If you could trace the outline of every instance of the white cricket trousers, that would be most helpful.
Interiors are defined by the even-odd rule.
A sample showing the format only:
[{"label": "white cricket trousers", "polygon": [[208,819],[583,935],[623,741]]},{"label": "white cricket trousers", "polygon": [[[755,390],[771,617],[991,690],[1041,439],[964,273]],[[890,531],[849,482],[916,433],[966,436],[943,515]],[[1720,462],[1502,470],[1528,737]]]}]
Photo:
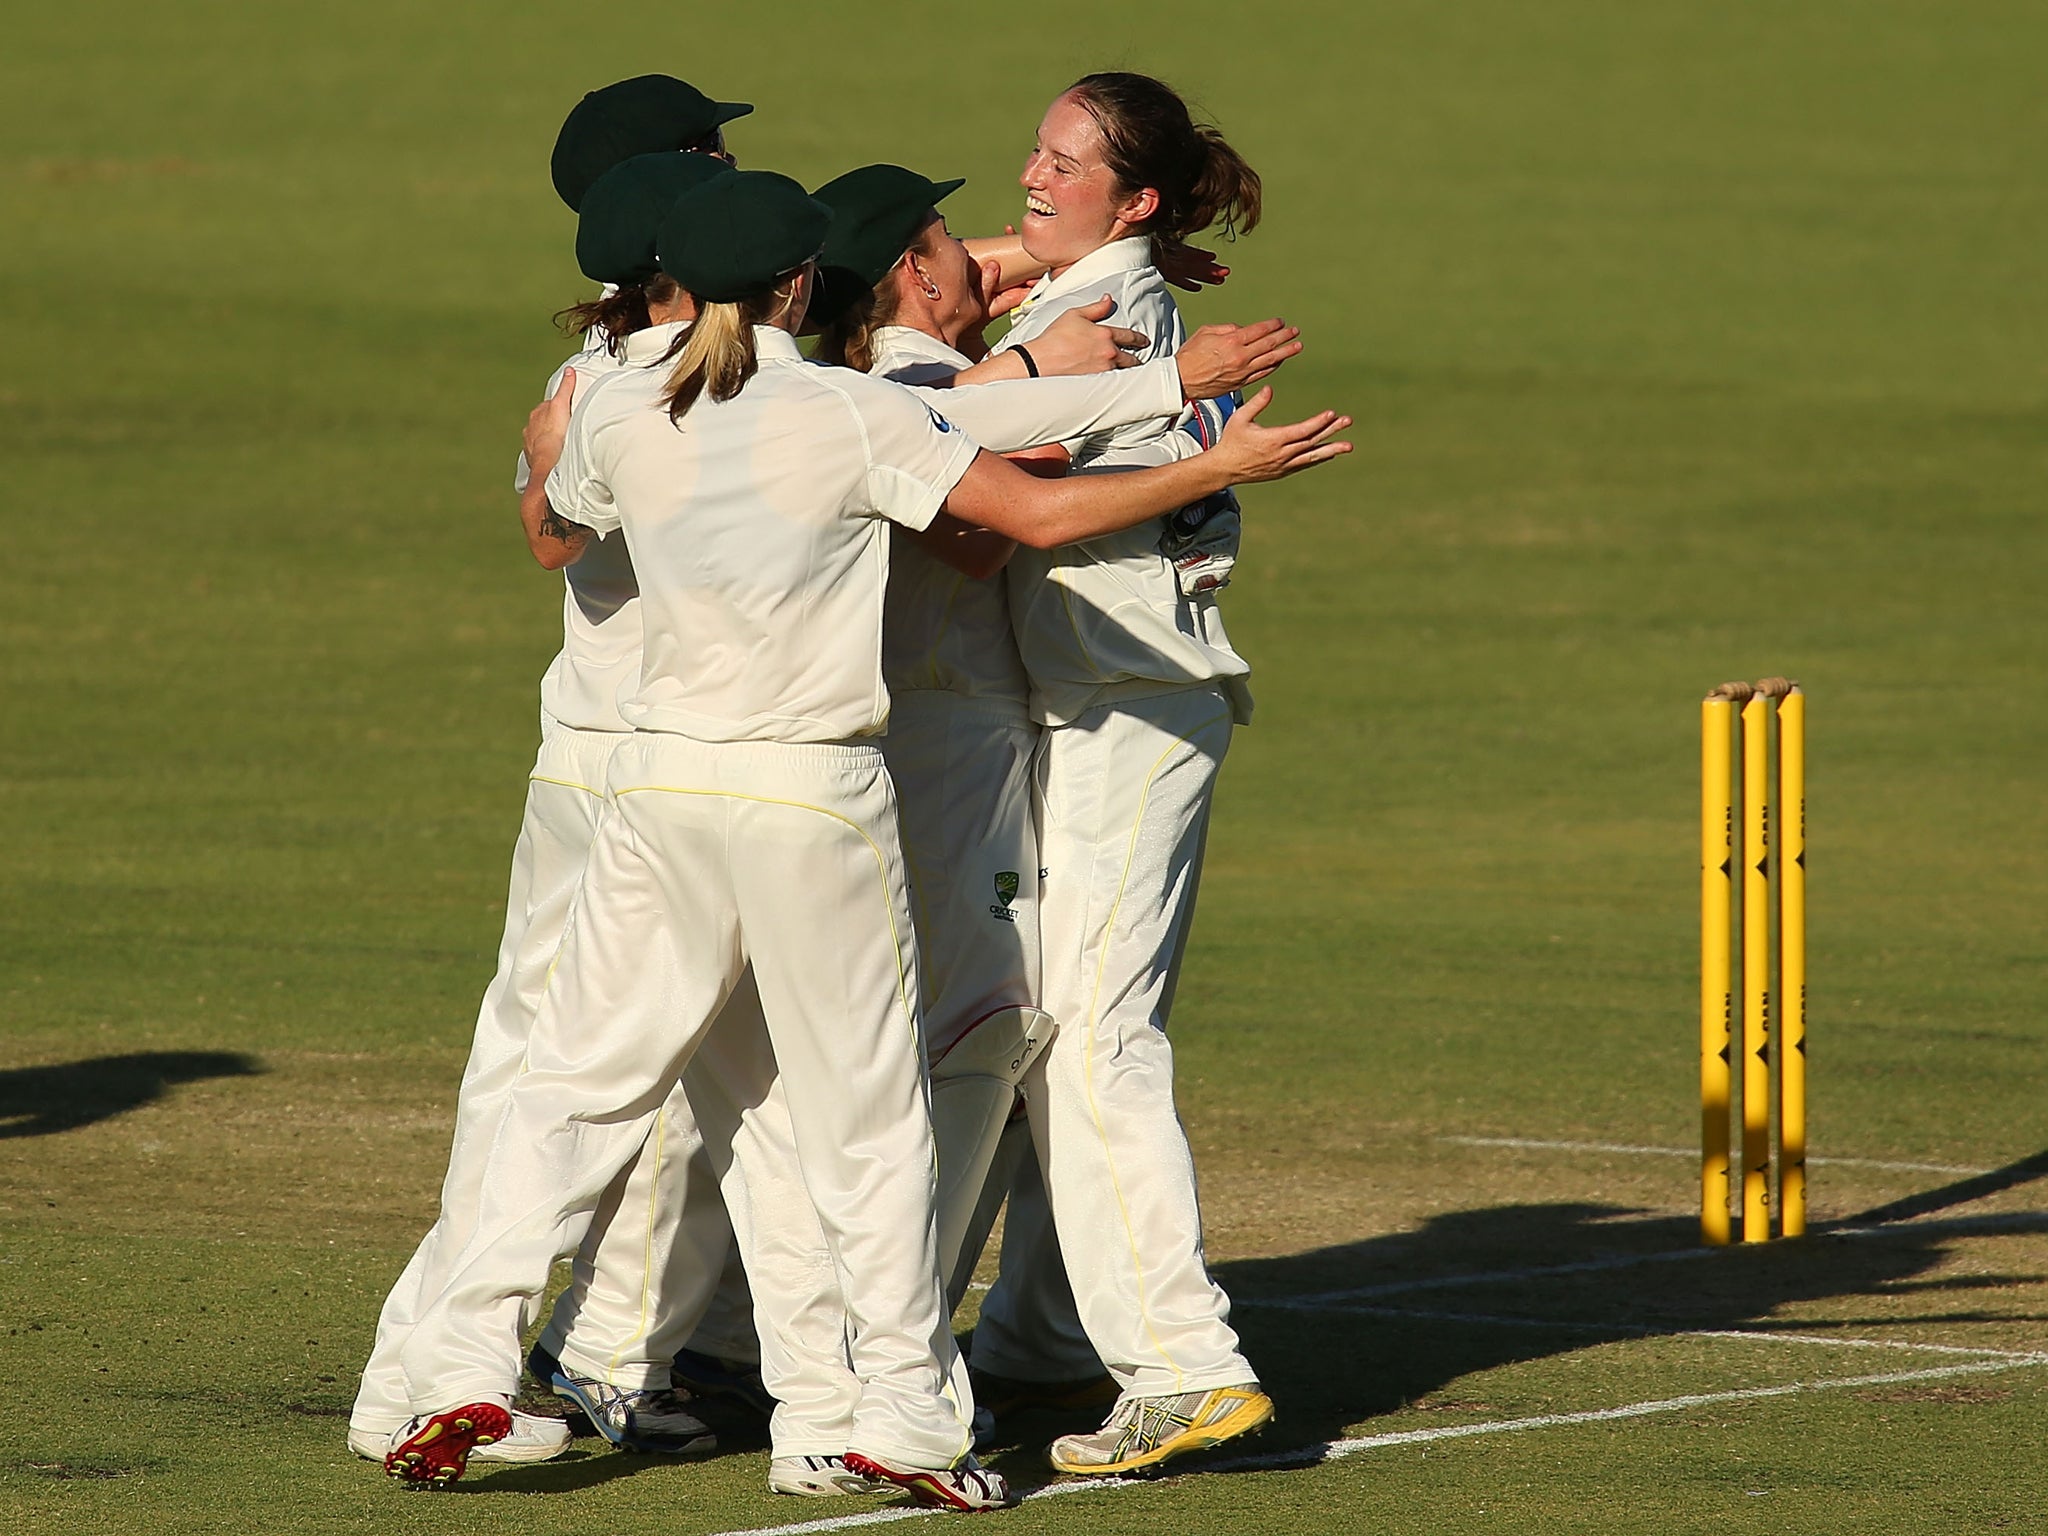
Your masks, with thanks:
[{"label": "white cricket trousers", "polygon": [[892,694],[889,730],[880,743],[900,805],[901,834],[919,940],[926,1040],[935,1061],[971,1027],[996,1009],[1037,1004],[1040,984],[1038,861],[1032,803],[1032,773],[1039,732],[1022,703],[975,699],[943,691],[908,690]]},{"label": "white cricket trousers", "polygon": [[[1036,1002],[1038,987],[1037,851],[1032,806],[1032,767],[1038,732],[1022,703],[969,698],[948,692],[906,690],[892,695],[889,733],[879,742],[899,803],[899,825],[918,942],[926,1044],[933,1060],[993,1011]],[[845,1449],[860,1390],[845,1353],[846,1320],[838,1277],[802,1187],[784,1095],[765,1045],[730,1031],[722,1019],[688,1074],[691,1102],[725,1179],[726,1205],[751,1277],[764,1383],[778,1401],[771,1426],[775,1456],[838,1454]],[[964,1287],[968,1271],[943,1251],[942,1263],[953,1276],[948,1302]],[[960,1211],[951,1224],[941,1212],[941,1235],[967,1225],[972,1211]],[[964,1377],[955,1377],[956,1401],[970,1397]],[[975,1255],[987,1228],[975,1231]]]},{"label": "white cricket trousers", "polygon": [[[600,814],[611,755],[626,733],[576,730],[547,720],[532,772],[513,864],[497,970],[484,995],[457,1103],[455,1128],[437,1216],[385,1301],[351,1418],[351,1428],[378,1435],[401,1428],[413,1414],[398,1350],[474,1232],[487,1152],[521,1063],[549,970],[554,962]],[[630,1388],[667,1385],[667,1365],[705,1301],[693,1293],[655,1295],[650,1276],[694,1276],[707,1264],[715,1269],[730,1246],[730,1230],[715,1179],[680,1089],[659,1111],[649,1147],[615,1182],[577,1257],[574,1280],[557,1305],[545,1342],[578,1372]]]},{"label": "white cricket trousers", "polygon": [[556,1258],[579,1242],[609,1182],[632,1157],[727,999],[751,963],[791,1119],[801,1172],[845,1292],[851,1362],[862,1393],[846,1448],[909,1466],[951,1467],[969,1448],[966,1414],[946,1394],[949,1335],[935,1253],[935,1166],[916,1002],[919,980],[892,791],[879,751],[870,745],[717,744],[643,731],[614,751],[609,786],[613,807],[599,826],[565,940],[489,1155],[478,1225],[453,1274],[400,1351],[416,1412],[509,1394],[517,1383],[520,1327]]},{"label": "white cricket trousers", "polygon": [[[1202,1390],[1256,1379],[1228,1322],[1229,1300],[1209,1276],[1204,1259],[1194,1164],[1173,1100],[1171,1047],[1163,1027],[1196,891],[1213,782],[1231,738],[1232,707],[1220,688],[1207,685],[1098,707],[1043,734],[1037,770],[1041,856],[1046,873],[1041,899],[1045,1007],[1059,1021],[1058,1033],[1026,1083],[1033,1137],[1068,1278],[1089,1341],[1129,1398]],[[977,1366],[1005,1375],[1044,1376],[1009,1317],[1004,1281],[986,1298],[973,1352]]]}]

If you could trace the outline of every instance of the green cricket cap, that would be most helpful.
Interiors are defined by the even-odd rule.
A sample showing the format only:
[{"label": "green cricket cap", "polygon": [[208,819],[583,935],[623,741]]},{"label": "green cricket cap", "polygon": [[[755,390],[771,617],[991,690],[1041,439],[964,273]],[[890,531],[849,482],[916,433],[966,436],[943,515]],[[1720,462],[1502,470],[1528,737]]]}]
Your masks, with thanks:
[{"label": "green cricket cap", "polygon": [[820,262],[818,286],[809,313],[820,324],[829,324],[878,283],[913,244],[938,203],[964,184],[964,178],[936,182],[899,165],[875,164],[853,170],[821,186],[813,195],[832,210],[832,221]]},{"label": "green cricket cap", "polygon": [[831,210],[787,176],[765,171],[732,171],[683,194],[663,219],[656,239],[660,267],[694,297],[708,302],[733,302],[771,289],[779,278],[818,257],[831,223]]},{"label": "green cricket cap", "polygon": [[583,196],[576,237],[576,263],[585,276],[600,282],[624,286],[644,283],[660,270],[656,254],[657,234],[667,213],[683,194],[731,171],[723,162],[703,154],[669,151],[635,156],[604,172]]},{"label": "green cricket cap", "polygon": [[553,187],[572,210],[579,210],[584,195],[603,173],[624,160],[640,154],[683,149],[704,139],[720,126],[755,110],[750,104],[713,101],[687,82],[657,73],[624,80],[589,93],[569,113],[559,133],[550,161]]}]

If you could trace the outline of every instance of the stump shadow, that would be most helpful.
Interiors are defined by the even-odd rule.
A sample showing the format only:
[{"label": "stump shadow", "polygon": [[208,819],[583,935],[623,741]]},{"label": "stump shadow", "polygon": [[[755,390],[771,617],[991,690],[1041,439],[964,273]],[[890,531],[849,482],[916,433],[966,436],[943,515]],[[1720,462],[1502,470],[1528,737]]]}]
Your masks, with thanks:
[{"label": "stump shadow", "polygon": [[1925,1220],[1962,1204],[2048,1176],[2048,1150],[2001,1168],[1822,1227],[1801,1239],[1719,1249],[1700,1249],[1697,1222],[1606,1205],[1565,1203],[1505,1206],[1444,1214],[1411,1231],[1291,1256],[1220,1264],[1216,1274],[1235,1301],[1232,1321],[1283,1413],[1284,1445],[1334,1439],[1361,1422],[1414,1404],[1497,1367],[1558,1356],[1606,1342],[1726,1329],[1811,1332],[1906,1322],[1896,1311],[1839,1312],[1823,1325],[1775,1319],[1785,1306],[1906,1296],[1953,1296],[1955,1305],[1914,1313],[1910,1321],[1961,1324],[2028,1320],[2028,1314],[1973,1305],[1974,1294],[2038,1280],[2035,1275],[1930,1275],[1959,1239],[1998,1232],[2048,1232],[2048,1210]]}]

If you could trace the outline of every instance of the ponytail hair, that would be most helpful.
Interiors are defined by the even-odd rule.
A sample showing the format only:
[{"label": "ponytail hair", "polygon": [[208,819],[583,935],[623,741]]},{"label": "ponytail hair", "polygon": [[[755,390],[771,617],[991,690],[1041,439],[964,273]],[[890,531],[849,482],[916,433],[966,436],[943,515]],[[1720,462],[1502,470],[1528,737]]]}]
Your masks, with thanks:
[{"label": "ponytail hair", "polygon": [[864,373],[872,371],[874,359],[874,333],[889,321],[881,312],[884,307],[894,311],[893,294],[887,295],[878,287],[869,290],[853,302],[820,332],[813,354],[815,361]]},{"label": "ponytail hair", "polygon": [[1102,72],[1083,77],[1065,91],[1096,121],[1105,145],[1105,163],[1129,193],[1151,187],[1160,199],[1158,211],[1141,230],[1166,246],[1180,246],[1220,222],[1226,239],[1255,230],[1262,212],[1262,179],[1212,125],[1196,122],[1178,93],[1154,77],[1128,72]]},{"label": "ponytail hair", "polygon": [[773,323],[790,307],[794,274],[776,287],[732,302],[715,302],[696,298],[697,317],[660,361],[673,362],[665,401],[671,421],[678,423],[705,393],[716,403],[735,398],[759,369],[754,327]]},{"label": "ponytail hair", "polygon": [[[882,328],[897,322],[902,298],[903,265],[901,255],[883,279],[822,328],[813,355],[815,360],[865,373],[872,371],[875,359],[874,335]],[[930,258],[935,254],[935,232],[943,226],[935,220],[926,225],[905,253]]]},{"label": "ponytail hair", "polygon": [[555,315],[556,324],[568,334],[586,336],[593,330],[602,331],[607,351],[615,358],[621,355],[626,337],[651,325],[650,304],[671,304],[682,291],[668,274],[657,272],[643,283],[621,285],[608,294],[566,308]]}]

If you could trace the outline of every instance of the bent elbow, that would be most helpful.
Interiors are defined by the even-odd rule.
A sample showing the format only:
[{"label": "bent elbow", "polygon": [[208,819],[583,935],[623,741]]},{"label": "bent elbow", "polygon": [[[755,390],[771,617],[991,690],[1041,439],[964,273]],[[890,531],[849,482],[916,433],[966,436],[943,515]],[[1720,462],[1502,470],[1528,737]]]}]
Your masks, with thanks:
[{"label": "bent elbow", "polygon": [[551,541],[535,541],[530,544],[530,550],[537,563],[546,571],[559,571],[574,563],[577,556],[580,552]]},{"label": "bent elbow", "polygon": [[970,578],[981,581],[990,580],[1001,572],[1007,563],[1007,554],[1000,557],[986,556],[969,563],[966,573]]}]

